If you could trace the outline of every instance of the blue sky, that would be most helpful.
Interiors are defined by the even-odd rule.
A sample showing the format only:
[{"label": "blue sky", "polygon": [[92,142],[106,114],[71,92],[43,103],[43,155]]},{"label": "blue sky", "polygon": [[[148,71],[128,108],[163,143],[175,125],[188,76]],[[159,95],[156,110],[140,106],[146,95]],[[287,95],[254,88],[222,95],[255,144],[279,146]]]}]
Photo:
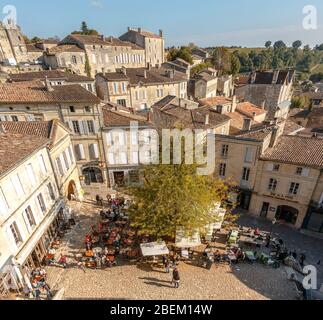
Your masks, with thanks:
[{"label": "blue sky", "polygon": [[[56,36],[63,37],[72,31],[79,28],[81,21],[86,20],[89,26],[108,36],[118,36],[126,31],[127,26],[138,27],[158,32],[158,29],[163,29],[166,37],[166,45],[179,45],[193,42],[202,46],[224,45],[263,46],[266,40],[283,40],[288,43],[300,39],[303,43],[312,45],[323,42],[323,0],[158,0],[54,0],[50,1],[42,0],[0,0],[0,15],[5,5],[14,5],[17,9],[18,23],[22,28],[24,33],[31,37],[35,35],[42,37]],[[309,4],[316,6],[318,17],[318,30],[305,31],[302,26],[303,16],[303,7]],[[1,21],[6,15],[2,14]]]}]

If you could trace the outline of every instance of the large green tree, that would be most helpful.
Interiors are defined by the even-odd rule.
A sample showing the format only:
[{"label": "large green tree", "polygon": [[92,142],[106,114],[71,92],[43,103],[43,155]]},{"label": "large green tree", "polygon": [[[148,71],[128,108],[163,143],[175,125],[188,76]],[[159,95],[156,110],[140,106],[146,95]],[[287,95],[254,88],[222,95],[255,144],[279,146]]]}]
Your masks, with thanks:
[{"label": "large green tree", "polygon": [[216,222],[212,209],[216,203],[224,201],[227,197],[228,188],[223,181],[217,181],[211,176],[203,176],[197,174],[197,166],[184,164],[178,165],[159,165],[143,167],[143,173],[144,177],[143,182],[140,186],[132,187],[129,191],[134,200],[134,204],[130,209],[130,217],[133,226],[138,228],[141,234],[149,235],[156,239],[174,239],[177,227],[183,227],[187,230],[202,229],[208,224]]},{"label": "large green tree", "polygon": [[173,61],[177,58],[178,58],[182,59],[191,64],[193,64],[193,59],[191,51],[191,48],[189,47],[182,46],[180,49],[176,48],[171,48],[168,53],[168,57],[167,57],[169,61]]}]

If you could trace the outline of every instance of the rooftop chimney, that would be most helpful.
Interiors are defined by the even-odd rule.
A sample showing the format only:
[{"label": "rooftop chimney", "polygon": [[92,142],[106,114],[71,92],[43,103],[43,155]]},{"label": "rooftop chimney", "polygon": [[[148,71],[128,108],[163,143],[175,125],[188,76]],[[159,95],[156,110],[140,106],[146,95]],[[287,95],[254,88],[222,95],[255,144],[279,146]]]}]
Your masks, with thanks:
[{"label": "rooftop chimney", "polygon": [[273,73],[273,77],[272,84],[276,84],[278,79],[279,73],[280,73],[279,70],[275,70]]},{"label": "rooftop chimney", "polygon": [[249,131],[251,129],[251,125],[252,123],[250,118],[244,118],[243,127],[243,129],[241,130],[245,131]]},{"label": "rooftop chimney", "polygon": [[263,101],[261,104],[262,111],[263,110],[265,110],[266,101]]},{"label": "rooftop chimney", "polygon": [[251,84],[255,83],[256,78],[257,74],[255,71],[253,74],[252,72],[251,79]]},{"label": "rooftop chimney", "polygon": [[127,29],[129,31],[132,29],[128,26]]},{"label": "rooftop chimney", "polygon": [[147,69],[150,70],[151,70],[151,63],[148,62],[147,65]]},{"label": "rooftop chimney", "polygon": [[235,94],[232,98],[232,112],[235,112],[237,107],[237,97]]},{"label": "rooftop chimney", "polygon": [[159,35],[162,39],[163,37],[163,30],[160,29],[159,31]]},{"label": "rooftop chimney", "polygon": [[223,114],[223,109],[224,109],[222,105],[218,105],[216,106],[216,110],[219,114]]},{"label": "rooftop chimney", "polygon": [[144,70],[144,71],[143,75],[146,80],[147,78],[147,70]]},{"label": "rooftop chimney", "polygon": [[256,113],[256,112],[253,112],[252,114],[254,120],[257,114]]},{"label": "rooftop chimney", "polygon": [[105,36],[104,35],[100,35],[101,40],[104,41],[105,40]]},{"label": "rooftop chimney", "polygon": [[206,114],[205,117],[205,125],[209,125],[209,114]]},{"label": "rooftop chimney", "polygon": [[122,74],[127,75],[127,71],[125,67],[122,67],[121,69],[121,73],[124,73]]},{"label": "rooftop chimney", "polygon": [[142,32],[142,28],[140,26],[138,29],[138,33],[141,33]]},{"label": "rooftop chimney", "polygon": [[151,122],[152,118],[152,115],[150,111],[148,111],[147,114],[147,122]]},{"label": "rooftop chimney", "polygon": [[53,89],[47,76],[45,78],[45,83],[47,91],[50,92],[54,91],[54,89]]},{"label": "rooftop chimney", "polygon": [[275,147],[275,146],[277,143],[278,139],[280,135],[279,134],[279,127],[277,126],[275,126],[272,131],[271,139],[270,142],[269,147],[271,148]]}]

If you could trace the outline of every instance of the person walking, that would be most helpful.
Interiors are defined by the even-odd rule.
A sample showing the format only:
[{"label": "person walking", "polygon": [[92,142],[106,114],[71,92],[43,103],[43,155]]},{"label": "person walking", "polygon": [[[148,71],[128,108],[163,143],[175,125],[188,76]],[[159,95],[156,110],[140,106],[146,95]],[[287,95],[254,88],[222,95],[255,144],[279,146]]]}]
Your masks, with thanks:
[{"label": "person walking", "polygon": [[305,254],[301,254],[300,257],[300,264],[303,269],[304,265],[306,258]]},{"label": "person walking", "polygon": [[173,273],[173,281],[175,288],[179,288],[180,284],[180,276],[179,272],[177,268],[174,268]]}]

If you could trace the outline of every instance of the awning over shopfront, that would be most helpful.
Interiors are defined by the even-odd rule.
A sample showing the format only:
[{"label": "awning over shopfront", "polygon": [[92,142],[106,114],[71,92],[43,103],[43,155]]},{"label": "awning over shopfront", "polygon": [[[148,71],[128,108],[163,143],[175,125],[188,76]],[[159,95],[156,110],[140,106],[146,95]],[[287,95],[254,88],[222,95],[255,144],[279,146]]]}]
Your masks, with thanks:
[{"label": "awning over shopfront", "polygon": [[191,232],[186,232],[184,228],[178,228],[176,232],[176,241],[175,243],[176,247],[181,248],[191,248],[196,247],[201,245],[201,241],[200,234],[199,230],[194,230]]},{"label": "awning over shopfront", "polygon": [[148,243],[142,244],[140,245],[143,257],[155,256],[169,255],[169,250],[167,247],[165,242],[151,242],[153,243]]}]

